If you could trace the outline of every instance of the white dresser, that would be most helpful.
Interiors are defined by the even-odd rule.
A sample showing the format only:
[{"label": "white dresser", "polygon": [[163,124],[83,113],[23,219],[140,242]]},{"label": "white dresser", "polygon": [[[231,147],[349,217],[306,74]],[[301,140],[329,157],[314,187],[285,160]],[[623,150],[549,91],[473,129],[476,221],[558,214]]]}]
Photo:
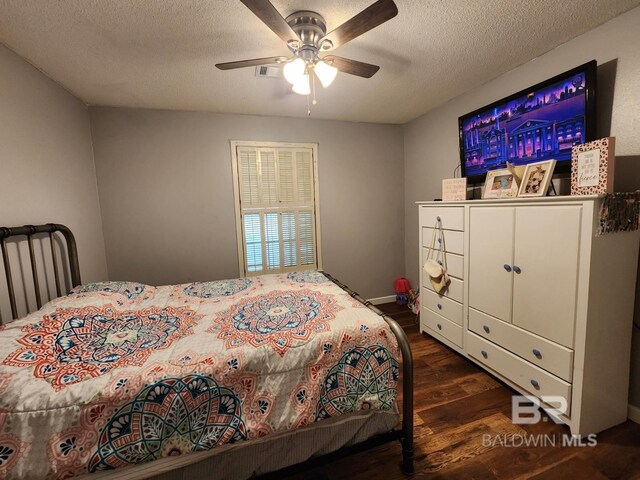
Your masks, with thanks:
[{"label": "white dresser", "polygon": [[[567,197],[529,199],[481,200],[458,202],[419,202],[421,311],[420,320],[421,330],[469,358],[523,394],[546,398],[560,396],[566,400],[568,410],[560,417],[576,435],[596,433],[626,420],[633,313],[640,232],[626,232],[595,236],[601,199],[597,197]],[[444,295],[436,294],[422,265],[426,259],[438,219],[443,226],[435,247],[443,241],[451,283]]]}]

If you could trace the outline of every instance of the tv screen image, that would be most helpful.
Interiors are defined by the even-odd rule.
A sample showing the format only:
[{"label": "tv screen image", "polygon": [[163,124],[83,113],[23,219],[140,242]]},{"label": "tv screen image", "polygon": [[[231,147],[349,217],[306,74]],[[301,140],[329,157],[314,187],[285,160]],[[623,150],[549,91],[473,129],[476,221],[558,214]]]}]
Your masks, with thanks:
[{"label": "tv screen image", "polygon": [[[489,170],[505,168],[507,160],[517,166],[549,159],[557,159],[559,167],[570,167],[572,147],[593,139],[594,126],[595,60],[511,96],[463,116],[459,119],[462,174],[476,181],[481,181]],[[561,168],[557,171],[568,171]]]}]

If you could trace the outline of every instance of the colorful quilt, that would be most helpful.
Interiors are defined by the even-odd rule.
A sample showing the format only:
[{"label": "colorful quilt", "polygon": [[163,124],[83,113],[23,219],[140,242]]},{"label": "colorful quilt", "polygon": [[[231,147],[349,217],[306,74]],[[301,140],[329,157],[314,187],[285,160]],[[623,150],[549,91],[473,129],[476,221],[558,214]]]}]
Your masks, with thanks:
[{"label": "colorful quilt", "polygon": [[287,274],[159,287],[127,282],[107,282],[81,286],[24,318],[0,328],[0,478],[62,478],[102,470],[119,468],[168,456],[203,450],[305,426],[317,421],[365,409],[397,411],[398,343],[385,322],[318,272],[295,272]]}]

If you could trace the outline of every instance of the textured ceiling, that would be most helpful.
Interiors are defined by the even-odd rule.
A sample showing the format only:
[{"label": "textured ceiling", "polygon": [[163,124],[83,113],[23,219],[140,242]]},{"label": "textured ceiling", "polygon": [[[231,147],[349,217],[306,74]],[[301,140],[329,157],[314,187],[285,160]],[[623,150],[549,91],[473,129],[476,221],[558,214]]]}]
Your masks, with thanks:
[{"label": "textured ceiling", "polygon": [[[306,98],[291,93],[283,78],[256,78],[253,68],[220,72],[213,64],[250,58],[289,54],[282,41],[237,0],[0,0],[0,40],[88,104],[306,117]],[[318,92],[318,103],[311,111],[315,118],[402,124],[451,99],[640,4],[638,0],[396,0],[400,12],[395,18],[334,51],[338,55],[380,65],[382,69],[369,80],[340,73],[332,86]],[[369,5],[374,0],[272,0],[283,16],[302,9],[314,10],[325,16],[330,31]]]}]

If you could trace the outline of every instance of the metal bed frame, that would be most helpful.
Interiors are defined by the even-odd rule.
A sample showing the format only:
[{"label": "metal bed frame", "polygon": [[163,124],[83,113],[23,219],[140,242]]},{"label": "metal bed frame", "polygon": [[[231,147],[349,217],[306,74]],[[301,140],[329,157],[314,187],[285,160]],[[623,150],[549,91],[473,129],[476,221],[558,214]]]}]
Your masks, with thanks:
[{"label": "metal bed frame", "polygon": [[409,475],[414,474],[413,455],[413,433],[414,429],[413,420],[414,407],[413,402],[413,359],[410,345],[405,333],[401,326],[393,319],[380,310],[367,300],[363,298],[357,293],[327,273],[321,272],[335,284],[346,292],[352,297],[363,304],[386,321],[396,338],[402,354],[402,367],[403,371],[402,376],[403,397],[402,429],[390,432],[390,437],[387,441],[398,439],[402,445],[403,464],[402,468],[403,472]]},{"label": "metal bed frame", "polygon": [[[278,478],[282,475],[299,471],[339,458],[369,449],[398,439],[402,446],[402,471],[408,475],[413,475],[414,469],[413,434],[414,430],[413,379],[413,360],[409,341],[401,326],[393,319],[377,308],[371,303],[327,273],[322,272],[326,277],[356,300],[384,319],[397,339],[402,356],[402,427],[374,437],[352,446],[344,447],[334,452],[321,456],[311,458],[304,462],[264,475],[263,478]],[[3,260],[9,297],[13,319],[19,318],[10,262],[5,242],[8,238],[26,235],[29,249],[29,257],[37,308],[42,308],[42,300],[32,236],[45,233],[49,235],[57,297],[62,295],[57,256],[54,241],[54,233],[59,232],[65,239],[72,288],[81,284],[77,247],[74,236],[70,229],[64,225],[50,223],[43,225],[27,225],[19,227],[0,227],[0,248]]]},{"label": "metal bed frame", "polygon": [[[47,233],[50,241],[56,292],[58,297],[62,295],[57,256],[54,239],[54,233],[60,232],[66,240],[68,261],[71,278],[71,288],[80,285],[81,281],[76,243],[73,235],[70,229],[64,225],[50,223],[43,225],[27,225],[19,227],[0,227],[0,248],[3,260],[12,315],[14,321],[18,316],[15,292],[9,257],[5,242],[7,238],[18,236],[27,236],[30,263],[37,308],[42,308],[42,300],[33,241],[33,236],[38,234]],[[29,307],[27,303],[27,311]]]}]

